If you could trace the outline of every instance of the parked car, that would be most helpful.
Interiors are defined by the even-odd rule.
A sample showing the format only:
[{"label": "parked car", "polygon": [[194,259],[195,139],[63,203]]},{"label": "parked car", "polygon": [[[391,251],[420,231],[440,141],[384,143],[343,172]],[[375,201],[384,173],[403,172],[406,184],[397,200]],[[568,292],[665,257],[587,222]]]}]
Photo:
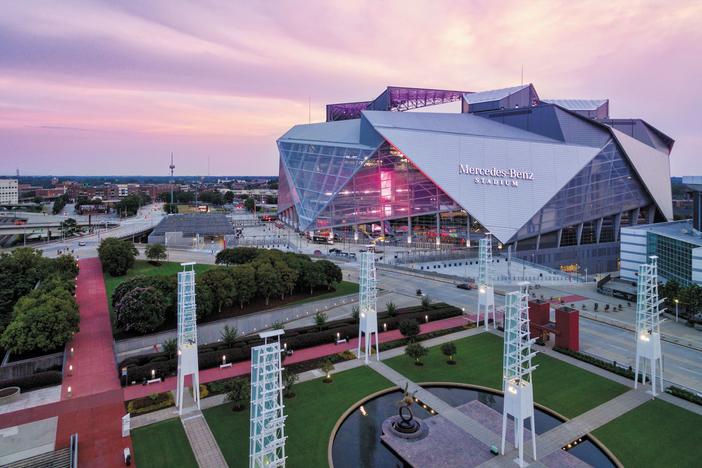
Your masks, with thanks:
[{"label": "parked car", "polygon": [[335,248],[331,248],[333,249],[329,249],[329,254],[336,255],[340,255],[342,253],[341,249]]},{"label": "parked car", "polygon": [[315,255],[313,256],[321,256],[322,254],[323,253],[319,250],[315,250],[313,254]]},{"label": "parked car", "polygon": [[87,241],[79,241],[78,245],[82,247],[87,245],[86,242]]},{"label": "parked car", "polygon": [[460,289],[469,290],[473,289],[475,287],[469,283],[458,283],[456,287]]}]

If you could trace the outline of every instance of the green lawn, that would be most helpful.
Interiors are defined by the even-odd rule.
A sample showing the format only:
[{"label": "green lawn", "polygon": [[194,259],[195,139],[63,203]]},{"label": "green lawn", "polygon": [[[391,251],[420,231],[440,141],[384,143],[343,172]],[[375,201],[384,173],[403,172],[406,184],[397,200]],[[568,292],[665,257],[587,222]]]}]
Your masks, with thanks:
[{"label": "green lawn", "polygon": [[335,290],[330,292],[306,298],[286,304],[286,305],[298,305],[304,303],[316,301],[324,299],[328,299],[349,294],[358,293],[359,289],[358,283],[356,283],[345,281],[341,281],[338,285],[337,283]]},{"label": "green lawn", "polygon": [[[104,273],[105,286],[108,299],[108,304],[111,309],[112,295],[117,286],[123,282],[136,276],[163,276],[174,275],[183,270],[179,262],[162,262],[160,266],[155,266],[144,260],[136,260],[134,265],[125,276],[113,277],[108,273]],[[195,269],[196,273],[202,273],[215,267],[215,265],[205,264],[196,264]]]},{"label": "green lawn", "polygon": [[700,466],[700,448],[696,445],[699,441],[699,429],[702,425],[702,416],[688,411],[661,400],[652,400],[625,414],[596,430],[592,433],[618,457],[625,467],[685,467]]},{"label": "green lawn", "polygon": [[[286,445],[287,466],[304,468],[327,466],[327,448],[328,440],[334,425],[342,413],[363,397],[376,391],[393,386],[390,382],[369,368],[362,367],[334,375],[334,383],[325,384],[319,379],[298,384],[294,387],[296,396],[285,400],[287,418],[285,430],[288,437]],[[208,423],[230,467],[248,467],[248,456],[249,414],[248,409],[241,412],[232,412],[230,403],[203,411]]]},{"label": "green lawn", "polygon": [[[503,339],[488,332],[455,341],[458,353],[455,357],[458,363],[454,366],[450,366],[445,363],[446,359],[438,347],[430,348],[429,353],[423,360],[424,366],[415,366],[412,360],[404,355],[389,359],[385,363],[415,382],[448,381],[481,385],[501,390],[501,376]],[[539,366],[533,374],[534,388],[534,397],[537,402],[569,418],[574,417],[607,401],[625,392],[627,387],[545,355],[537,355],[533,362]]]},{"label": "green lawn", "polygon": [[131,435],[134,448],[135,465],[141,468],[169,468],[175,466],[185,468],[190,467],[197,468],[198,465],[192,452],[184,430],[179,419],[176,418],[132,430]]}]

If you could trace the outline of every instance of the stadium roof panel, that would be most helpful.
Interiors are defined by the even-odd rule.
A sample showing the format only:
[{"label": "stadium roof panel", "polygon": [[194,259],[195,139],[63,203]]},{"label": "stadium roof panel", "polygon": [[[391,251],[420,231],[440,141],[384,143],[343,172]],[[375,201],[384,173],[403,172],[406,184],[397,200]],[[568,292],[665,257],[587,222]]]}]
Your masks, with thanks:
[{"label": "stadium roof panel", "polygon": [[486,102],[490,102],[503,99],[532,85],[529,84],[493,90],[491,90],[464,94],[465,101],[469,104],[474,104]]},{"label": "stadium roof panel", "polygon": [[610,101],[607,99],[544,99],[541,101],[548,103],[558,105],[566,109],[574,111],[595,111]]}]

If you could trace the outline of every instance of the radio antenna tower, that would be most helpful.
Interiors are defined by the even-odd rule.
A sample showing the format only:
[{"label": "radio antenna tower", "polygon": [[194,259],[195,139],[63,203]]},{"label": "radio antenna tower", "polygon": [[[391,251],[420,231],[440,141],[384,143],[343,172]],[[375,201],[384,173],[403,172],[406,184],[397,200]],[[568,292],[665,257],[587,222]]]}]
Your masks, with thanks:
[{"label": "radio antenna tower", "polygon": [[502,425],[501,454],[505,454],[506,431],[509,414],[514,418],[514,429],[515,445],[519,450],[519,458],[515,460],[520,466],[525,466],[523,454],[524,436],[524,424],[526,419],[530,419],[533,457],[536,461],[536,438],[533,406],[533,391],[531,379],[532,371],[537,367],[532,365],[532,358],[537,354],[530,348],[536,340],[529,338],[528,295],[528,282],[519,283],[520,290],[508,293],[506,297],[504,328],[503,375],[503,385],[504,399]]},{"label": "radio antenna tower", "polygon": [[[636,322],[636,346],[635,369],[635,389],[637,388],[639,371],[639,361],[643,357],[642,381],[645,382],[646,372],[646,361],[650,361],[651,373],[651,395],[656,397],[656,377],[660,381],[660,391],[664,392],[663,381],[663,368],[660,338],[660,317],[664,309],[658,308],[665,301],[659,298],[658,289],[657,256],[649,256],[650,263],[639,265],[637,289]],[[656,368],[657,360],[660,365]]]},{"label": "radio antenna tower", "polygon": [[491,309],[493,320],[493,327],[496,327],[496,318],[494,298],[494,290],[492,276],[492,244],[491,233],[487,232],[485,238],[479,240],[479,263],[478,286],[479,290],[478,299],[478,306],[477,321],[479,325],[481,313],[484,313],[484,321],[485,331],[489,330],[489,315]]},{"label": "radio antenna tower", "polygon": [[[364,359],[366,364],[368,364],[370,355],[372,354],[372,340],[374,334],[375,336],[376,360],[379,360],[379,350],[377,316],[377,300],[375,258],[375,253],[371,251],[360,252],[360,269],[359,310],[359,335],[357,356]],[[362,340],[364,344],[363,352],[361,346]]]},{"label": "radio antenna tower", "polygon": [[174,177],[174,171],[175,167],[173,157],[173,153],[171,153],[171,158],[170,167],[169,165],[171,179],[170,180],[170,204],[173,205],[174,203],[174,186],[175,182]]}]

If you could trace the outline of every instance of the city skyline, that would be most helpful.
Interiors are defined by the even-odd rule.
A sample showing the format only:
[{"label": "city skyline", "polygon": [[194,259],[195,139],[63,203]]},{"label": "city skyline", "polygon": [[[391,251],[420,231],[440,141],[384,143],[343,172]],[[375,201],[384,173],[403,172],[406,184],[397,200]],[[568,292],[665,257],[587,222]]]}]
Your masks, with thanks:
[{"label": "city skyline", "polygon": [[431,87],[477,91],[520,84],[523,66],[524,82],[538,83],[542,98],[609,98],[612,116],[643,118],[677,140],[671,156],[671,175],[702,173],[702,138],[696,131],[696,109],[702,100],[696,78],[702,71],[699,61],[691,60],[694,44],[701,41],[702,4],[672,1],[663,11],[654,2],[574,3],[565,8],[554,2],[534,2],[525,7],[515,2],[426,3],[417,3],[410,9],[402,2],[385,3],[381,12],[373,2],[316,2],[268,4],[227,4],[201,2],[173,10],[165,1],[139,5],[96,2],[28,3],[1,6],[0,103],[0,173],[31,175],[166,175],[171,151],[176,155],[176,174],[203,175],[209,174],[274,175],[279,171],[276,140],[294,123],[324,121],[326,103],[362,100],[388,85]]}]

